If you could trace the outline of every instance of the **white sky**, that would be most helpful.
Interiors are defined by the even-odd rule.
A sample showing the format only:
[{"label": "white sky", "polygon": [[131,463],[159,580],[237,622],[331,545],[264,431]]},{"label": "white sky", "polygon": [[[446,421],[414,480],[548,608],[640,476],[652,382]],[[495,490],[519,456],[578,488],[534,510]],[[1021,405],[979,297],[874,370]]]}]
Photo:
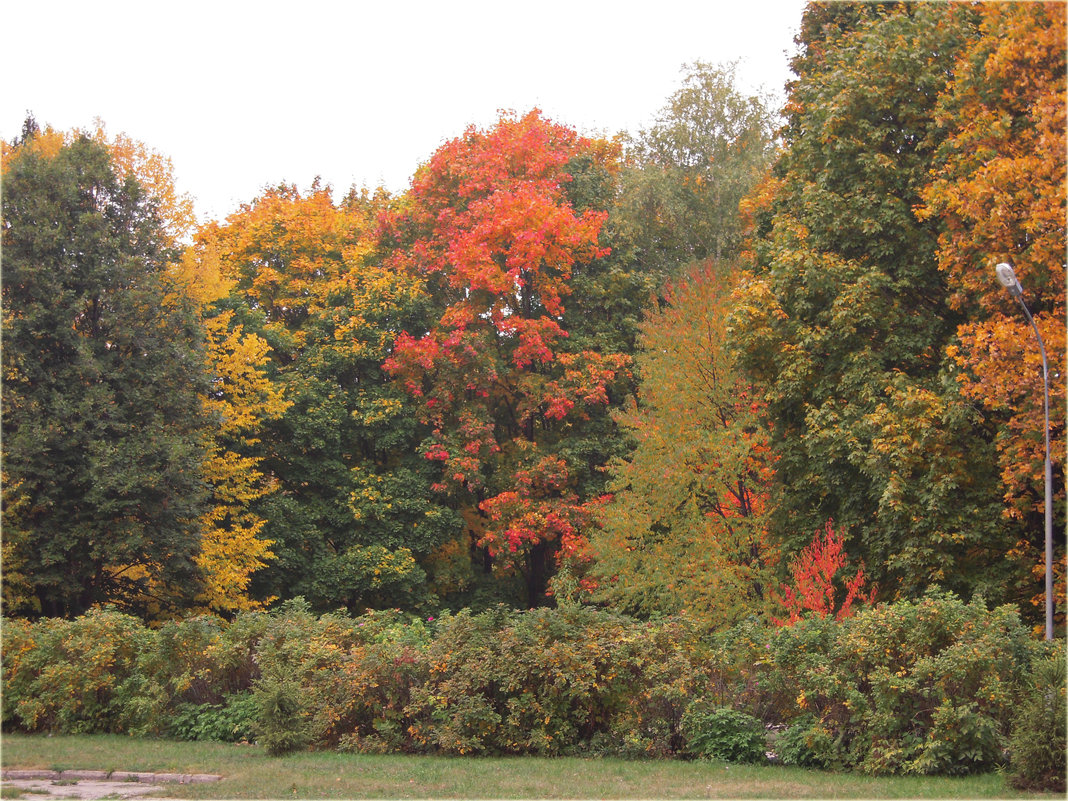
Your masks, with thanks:
[{"label": "white sky", "polygon": [[200,218],[222,218],[269,186],[286,180],[306,189],[316,175],[342,193],[354,184],[403,191],[416,167],[470,124],[492,126],[499,108],[524,112],[536,106],[550,118],[587,134],[636,132],[649,122],[679,84],[683,63],[740,61],[739,76],[744,90],[763,89],[781,97],[804,0],[529,0],[523,4],[506,0],[259,0],[184,0],[167,4],[148,0],[41,0],[5,3],[0,18],[6,72],[0,94],[0,137],[9,141],[19,134],[26,112],[60,130],[89,126],[99,116],[113,135],[122,131],[172,159],[179,189],[195,197]]}]

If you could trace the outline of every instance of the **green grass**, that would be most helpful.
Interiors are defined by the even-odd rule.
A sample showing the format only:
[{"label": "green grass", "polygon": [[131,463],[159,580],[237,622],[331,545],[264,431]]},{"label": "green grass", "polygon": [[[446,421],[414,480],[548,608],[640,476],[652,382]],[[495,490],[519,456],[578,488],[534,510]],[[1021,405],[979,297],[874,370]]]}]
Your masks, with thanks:
[{"label": "green grass", "polygon": [[0,757],[4,768],[90,769],[222,774],[225,780],[215,784],[166,786],[164,794],[177,798],[277,799],[336,798],[488,798],[511,799],[546,798],[820,798],[824,799],[931,798],[945,799],[1038,798],[1043,795],[1017,793],[996,773],[960,778],[938,777],[877,778],[774,766],[755,767],[684,761],[626,761],[614,759],[456,758],[428,756],[369,756],[319,752],[272,758],[259,747],[128,738],[121,736],[44,736],[4,735]]}]

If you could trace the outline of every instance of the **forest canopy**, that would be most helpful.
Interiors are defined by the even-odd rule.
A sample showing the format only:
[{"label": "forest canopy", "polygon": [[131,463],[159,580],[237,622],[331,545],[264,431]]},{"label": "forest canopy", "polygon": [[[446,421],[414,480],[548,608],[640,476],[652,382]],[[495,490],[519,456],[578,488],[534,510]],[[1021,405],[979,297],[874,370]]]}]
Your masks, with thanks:
[{"label": "forest canopy", "polygon": [[94,129],[61,133],[28,118],[19,137],[3,144],[3,603],[6,616],[77,616],[105,602],[148,621],[260,609],[299,597],[314,611],[400,609],[417,613],[587,603],[650,619],[684,610],[716,629],[750,616],[784,622],[804,613],[846,615],[863,603],[920,598],[933,587],[1017,606],[1031,623],[1042,618],[1043,386],[1036,339],[1014,300],[994,281],[994,264],[1012,262],[1050,357],[1058,626],[1065,612],[1065,5],[1058,3],[813,3],[806,7],[783,110],[738,88],[738,65],[691,64],[649,128],[610,139],[585,135],[537,110],[503,114],[488,128],[469,127],[429,155],[401,195],[355,187],[343,195],[324,183],[271,185],[223,219],[197,223],[166,158],[133,139]]}]

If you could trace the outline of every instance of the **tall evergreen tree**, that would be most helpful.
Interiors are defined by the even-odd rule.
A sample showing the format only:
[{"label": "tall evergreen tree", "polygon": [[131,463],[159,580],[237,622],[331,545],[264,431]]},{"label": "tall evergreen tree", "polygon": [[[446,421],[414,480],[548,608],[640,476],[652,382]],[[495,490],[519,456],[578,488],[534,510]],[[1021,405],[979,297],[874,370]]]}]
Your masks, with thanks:
[{"label": "tall evergreen tree", "polygon": [[194,559],[198,548],[197,521],[205,498],[201,478],[203,429],[206,422],[196,393],[205,389],[201,332],[181,293],[167,292],[165,268],[174,255],[154,204],[133,176],[118,179],[106,147],[83,136],[67,140],[28,124],[21,139],[5,147],[3,163],[3,437],[5,601],[9,612],[73,616],[100,602],[113,601],[134,609],[154,587],[169,586],[195,591]]}]

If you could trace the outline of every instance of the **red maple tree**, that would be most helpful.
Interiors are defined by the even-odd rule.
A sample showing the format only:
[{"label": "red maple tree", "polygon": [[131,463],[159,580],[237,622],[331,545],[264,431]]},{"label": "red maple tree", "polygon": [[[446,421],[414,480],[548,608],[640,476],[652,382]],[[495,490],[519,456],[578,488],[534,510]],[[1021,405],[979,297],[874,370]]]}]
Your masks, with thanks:
[{"label": "red maple tree", "polygon": [[402,334],[385,366],[413,396],[422,399],[422,414],[432,433],[424,445],[425,458],[440,464],[441,476],[434,489],[450,495],[462,510],[475,545],[486,550],[498,569],[518,569],[527,580],[529,601],[536,604],[545,591],[551,555],[578,550],[590,507],[575,493],[571,465],[552,448],[560,429],[608,402],[608,386],[627,371],[626,355],[567,350],[567,331],[560,325],[574,267],[608,254],[597,242],[606,213],[574,208],[567,197],[568,163],[579,154],[602,158],[604,147],[532,112],[520,118],[504,115],[491,130],[468,129],[464,135],[442,146],[416,176],[404,212],[389,222],[392,233],[405,243],[395,256],[395,267],[423,275],[443,306],[439,321],[421,336]]}]

